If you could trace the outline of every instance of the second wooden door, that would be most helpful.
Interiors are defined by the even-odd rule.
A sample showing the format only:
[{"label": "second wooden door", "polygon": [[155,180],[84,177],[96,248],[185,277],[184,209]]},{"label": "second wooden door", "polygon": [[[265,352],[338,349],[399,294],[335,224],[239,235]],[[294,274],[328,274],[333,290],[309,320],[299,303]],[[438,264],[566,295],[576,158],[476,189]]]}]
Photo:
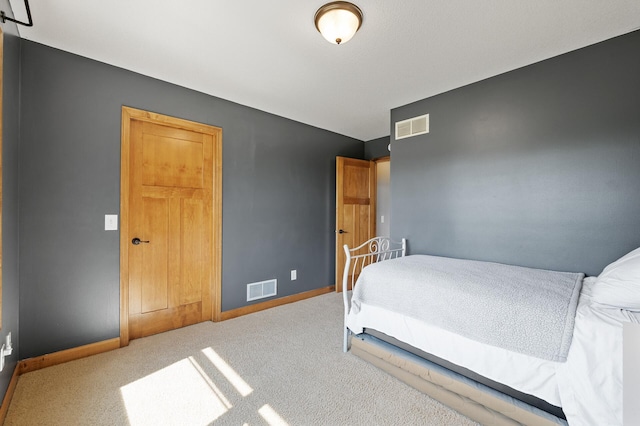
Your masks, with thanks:
[{"label": "second wooden door", "polygon": [[355,159],[337,156],[336,164],[336,291],[342,291],[342,279],[346,258],[343,247],[344,243],[352,248],[375,236],[376,198],[375,165],[373,161]]}]

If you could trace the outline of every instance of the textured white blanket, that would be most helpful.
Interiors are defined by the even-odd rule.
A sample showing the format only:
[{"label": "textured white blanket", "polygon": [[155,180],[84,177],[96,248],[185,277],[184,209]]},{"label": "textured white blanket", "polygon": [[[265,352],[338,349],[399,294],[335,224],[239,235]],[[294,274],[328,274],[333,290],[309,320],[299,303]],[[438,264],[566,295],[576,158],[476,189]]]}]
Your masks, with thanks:
[{"label": "textured white blanket", "polygon": [[551,271],[485,262],[421,255],[414,255],[372,264],[363,270],[356,284],[352,299],[352,312],[357,312],[361,302],[398,312],[483,343],[544,359],[561,362],[566,361],[572,338],[576,309],[584,274]]}]

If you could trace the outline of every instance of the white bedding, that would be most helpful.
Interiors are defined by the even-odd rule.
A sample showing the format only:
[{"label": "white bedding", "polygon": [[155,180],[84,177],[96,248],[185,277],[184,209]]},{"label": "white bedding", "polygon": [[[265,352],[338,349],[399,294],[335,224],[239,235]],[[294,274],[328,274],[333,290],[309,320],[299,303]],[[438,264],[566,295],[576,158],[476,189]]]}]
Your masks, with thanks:
[{"label": "white bedding", "polygon": [[566,363],[549,361],[483,344],[387,310],[374,306],[362,304],[357,315],[350,313],[347,319],[347,327],[357,335],[365,328],[372,328],[434,355],[471,370],[490,379],[504,384],[524,393],[531,394],[563,409],[570,425],[622,425],[622,322],[639,322],[635,316],[627,311],[607,308],[592,301],[591,292],[595,278],[585,278],[576,315],[574,336]]},{"label": "white bedding", "polygon": [[640,323],[640,314],[599,304],[593,301],[592,291],[595,278],[585,281],[586,288],[583,288],[581,300],[576,316],[573,340],[567,361],[558,367],[556,378],[563,409],[570,425],[623,425],[623,420],[623,374],[622,367],[623,339],[623,324],[627,322]]}]

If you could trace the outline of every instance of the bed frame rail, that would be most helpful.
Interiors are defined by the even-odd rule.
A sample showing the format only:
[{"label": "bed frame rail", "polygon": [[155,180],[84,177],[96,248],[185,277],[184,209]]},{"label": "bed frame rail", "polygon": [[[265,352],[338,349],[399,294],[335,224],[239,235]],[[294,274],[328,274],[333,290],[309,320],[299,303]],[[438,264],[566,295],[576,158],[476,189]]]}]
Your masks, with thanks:
[{"label": "bed frame rail", "polygon": [[362,270],[370,264],[378,262],[406,256],[406,238],[399,241],[392,240],[388,237],[373,237],[357,247],[350,249],[346,243],[343,247],[346,255],[346,260],[343,275],[343,280],[342,284],[344,307],[344,328],[343,351],[348,352],[348,338],[350,332],[346,325],[347,318],[351,305],[348,290],[353,288]]}]

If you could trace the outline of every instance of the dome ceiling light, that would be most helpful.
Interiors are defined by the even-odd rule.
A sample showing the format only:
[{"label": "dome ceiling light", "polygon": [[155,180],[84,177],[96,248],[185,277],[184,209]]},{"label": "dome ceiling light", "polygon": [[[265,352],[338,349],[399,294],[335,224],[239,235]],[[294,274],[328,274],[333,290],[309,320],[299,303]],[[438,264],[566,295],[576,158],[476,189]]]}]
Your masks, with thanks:
[{"label": "dome ceiling light", "polygon": [[355,5],[351,3],[343,1],[335,1],[324,5],[318,9],[314,17],[315,25],[318,30],[327,41],[336,44],[343,44],[349,41],[356,33],[362,24],[363,18],[362,11]]}]

